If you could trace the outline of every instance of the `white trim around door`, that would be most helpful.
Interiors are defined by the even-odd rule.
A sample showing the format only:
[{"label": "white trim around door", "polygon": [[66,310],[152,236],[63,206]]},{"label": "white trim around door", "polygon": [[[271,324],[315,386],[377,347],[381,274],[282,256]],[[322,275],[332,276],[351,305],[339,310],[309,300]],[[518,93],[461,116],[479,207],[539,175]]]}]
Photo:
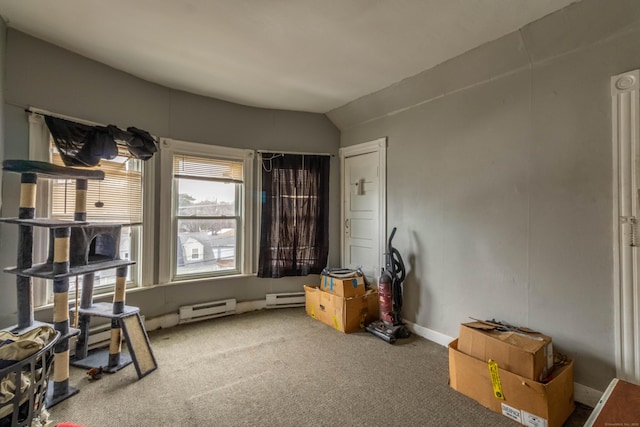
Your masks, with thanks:
[{"label": "white trim around door", "polygon": [[[345,159],[355,156],[372,153],[377,153],[378,162],[379,192],[378,198],[379,226],[379,238],[377,259],[379,263],[377,269],[378,273],[384,265],[384,259],[386,228],[386,158],[387,138],[383,137],[370,141],[351,146],[344,147],[339,150],[340,162],[341,194],[341,264],[346,266],[345,240],[345,228],[346,214],[345,209],[346,199],[350,195],[345,189]],[[377,283],[378,276],[371,278]]]},{"label": "white trim around door", "polygon": [[616,373],[617,377],[632,382],[640,382],[640,292],[638,264],[639,249],[638,222],[640,179],[638,159],[640,138],[640,69],[611,77],[612,114],[613,182],[613,220],[614,284],[615,347]]}]

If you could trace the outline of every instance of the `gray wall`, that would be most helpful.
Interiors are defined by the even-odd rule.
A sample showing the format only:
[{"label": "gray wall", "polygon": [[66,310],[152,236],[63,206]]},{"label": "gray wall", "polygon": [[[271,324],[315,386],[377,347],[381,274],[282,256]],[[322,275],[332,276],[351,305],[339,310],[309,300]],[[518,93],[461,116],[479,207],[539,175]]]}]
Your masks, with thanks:
[{"label": "gray wall", "polygon": [[[5,23],[0,17],[0,162],[4,160],[5,122],[4,118],[5,106],[4,102],[5,82],[5,64],[6,38],[7,28]],[[15,292],[15,287],[11,287],[11,291],[5,286],[6,278],[0,278],[0,286],[4,287],[2,293],[3,297],[0,301],[0,325],[3,325],[10,321],[15,322],[15,316],[10,314],[9,310],[14,304],[7,303],[8,300],[14,301],[16,297]],[[0,211],[3,205],[3,174],[0,174]],[[0,226],[0,247],[4,239],[2,226]],[[15,263],[15,258],[12,258],[12,264]]]},{"label": "gray wall", "polygon": [[341,146],[348,146],[384,136],[388,137],[387,169],[388,227],[399,227],[395,244],[408,263],[409,273],[405,285],[404,318],[452,338],[469,316],[485,319],[493,318],[538,329],[552,336],[557,349],[575,358],[575,381],[602,391],[614,376],[612,166],[610,76],[640,67],[640,2],[633,0],[584,0],[506,36],[420,74],[330,112],[327,116],[342,130]]},{"label": "gray wall", "polygon": [[[4,86],[5,50],[7,26],[0,17],[0,163],[3,159],[4,147],[4,121],[3,117],[4,105]],[[2,174],[0,174],[0,209],[2,206]]]},{"label": "gray wall", "polygon": [[[6,70],[4,110],[6,143],[4,149],[4,158],[28,158],[28,120],[24,109],[30,106],[101,123],[110,123],[121,127],[134,126],[147,130],[156,136],[240,148],[337,153],[339,146],[339,131],[324,115],[308,113],[252,108],[172,90],[147,82],[29,36],[10,28],[6,42]],[[146,288],[128,293],[127,303],[141,307],[141,312],[149,318],[177,311],[180,305],[230,298],[241,301],[263,299],[266,293],[301,291],[303,284],[318,282],[318,276],[264,280],[250,277]],[[337,266],[339,261],[339,163],[336,155],[331,162],[330,265]],[[15,278],[3,273],[0,277],[3,287],[0,303],[0,327],[15,323]],[[15,265],[16,255],[17,227],[4,224],[1,229],[0,256],[2,266]],[[5,173],[3,216],[17,216],[19,176]],[[36,317],[45,321],[51,321],[50,309],[36,312]],[[156,237],[162,230],[151,230]]]}]

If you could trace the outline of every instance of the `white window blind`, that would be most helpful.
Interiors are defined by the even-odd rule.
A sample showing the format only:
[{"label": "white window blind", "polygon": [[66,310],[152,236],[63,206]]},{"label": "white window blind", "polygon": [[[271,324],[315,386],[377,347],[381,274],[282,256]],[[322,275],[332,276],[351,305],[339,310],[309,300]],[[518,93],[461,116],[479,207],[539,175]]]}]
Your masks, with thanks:
[{"label": "white window blind", "polygon": [[[109,222],[125,224],[137,224],[142,222],[142,161],[131,157],[126,149],[122,147],[119,151],[119,156],[111,160],[102,159],[98,166],[87,169],[102,170],[105,174],[105,180],[89,180],[87,192],[87,218],[93,222]],[[53,180],[51,186],[51,217],[55,218],[72,220],[74,216],[75,204],[75,180]],[[54,149],[52,155],[52,162],[57,165],[64,165],[58,152]]]},{"label": "white window blind", "polygon": [[198,157],[194,157],[185,155],[175,155],[173,159],[173,172],[175,177],[185,177],[219,181],[243,182],[243,161],[238,161]]}]

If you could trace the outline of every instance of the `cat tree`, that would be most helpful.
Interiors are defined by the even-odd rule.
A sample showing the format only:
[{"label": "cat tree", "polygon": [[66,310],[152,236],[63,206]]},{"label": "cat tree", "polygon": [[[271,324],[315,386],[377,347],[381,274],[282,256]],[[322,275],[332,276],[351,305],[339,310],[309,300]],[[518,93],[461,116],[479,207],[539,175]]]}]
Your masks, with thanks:
[{"label": "cat tree", "polygon": [[[138,308],[125,305],[125,285],[128,266],[135,262],[119,259],[118,251],[121,225],[87,223],[86,200],[88,180],[104,180],[104,172],[97,170],[88,170],[59,166],[44,162],[19,160],[5,160],[2,167],[5,171],[21,174],[20,204],[18,218],[0,218],[0,222],[15,224],[19,226],[17,265],[3,271],[16,275],[18,325],[7,329],[16,334],[23,333],[43,323],[34,321],[33,292],[32,277],[52,280],[54,294],[53,327],[62,334],[54,349],[54,364],[53,379],[47,392],[46,405],[50,407],[74,395],[79,390],[69,385],[70,339],[75,336],[79,336],[76,346],[75,362],[84,367],[100,367],[109,372],[115,372],[133,361],[139,378],[153,371],[157,367]],[[46,218],[36,218],[35,211],[38,178],[69,179],[76,181],[76,200],[73,222]],[[91,316],[96,316],[111,319],[111,337],[108,358],[104,361],[98,356],[88,357],[87,340]],[[92,303],[94,272],[116,268],[116,282],[113,303]],[[83,276],[82,302],[80,307],[75,307],[80,317],[79,329],[71,328],[69,320],[69,277]],[[33,227],[44,227],[50,229],[49,256],[45,263],[33,265]],[[131,357],[127,359],[121,355],[122,330],[124,332]]]}]

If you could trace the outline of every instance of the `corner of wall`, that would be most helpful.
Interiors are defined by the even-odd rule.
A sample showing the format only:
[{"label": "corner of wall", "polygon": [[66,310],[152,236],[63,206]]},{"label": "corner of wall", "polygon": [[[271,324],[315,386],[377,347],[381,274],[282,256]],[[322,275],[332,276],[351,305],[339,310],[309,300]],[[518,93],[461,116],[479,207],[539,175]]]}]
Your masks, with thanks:
[{"label": "corner of wall", "polygon": [[573,3],[566,7],[524,26],[520,31],[527,46],[530,57],[533,63],[539,62],[563,55],[581,49],[631,30],[640,27],[640,10],[637,0],[621,0],[613,2],[606,0],[581,0]]},{"label": "corner of wall", "polygon": [[434,67],[344,105],[326,113],[327,117],[342,131],[414,108],[443,97],[522,70],[530,67],[530,59],[518,30],[471,50]]},{"label": "corner of wall", "polygon": [[327,112],[326,116],[342,131],[409,109],[454,92],[527,68],[531,68],[533,64],[583,48],[597,42],[640,27],[640,11],[637,0],[623,0],[612,2],[605,0],[581,0],[529,24],[505,36],[482,45],[437,66]]}]

